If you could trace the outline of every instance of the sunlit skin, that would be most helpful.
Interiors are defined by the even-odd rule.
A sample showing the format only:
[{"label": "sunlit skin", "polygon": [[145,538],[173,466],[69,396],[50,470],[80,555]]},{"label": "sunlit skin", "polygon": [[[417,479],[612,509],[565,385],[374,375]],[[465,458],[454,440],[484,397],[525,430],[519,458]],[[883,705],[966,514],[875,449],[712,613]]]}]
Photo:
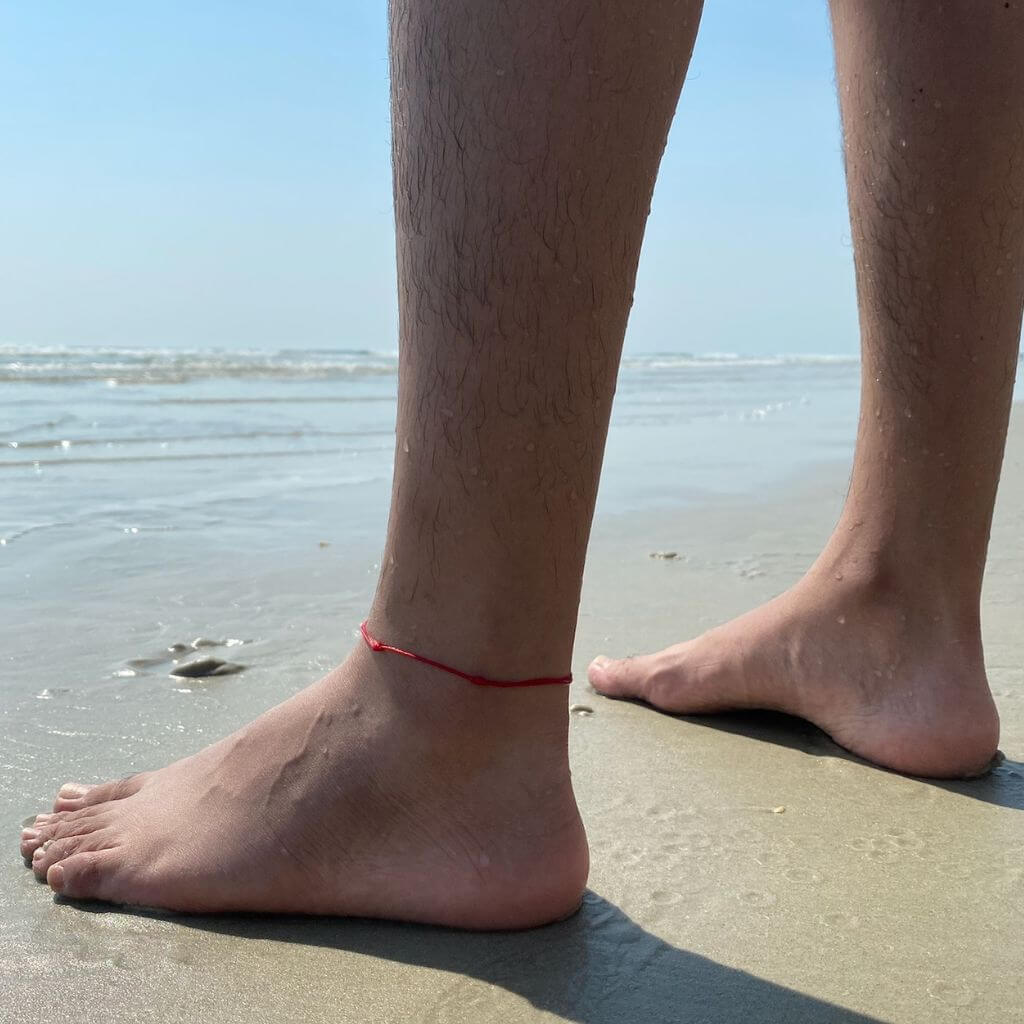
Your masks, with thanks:
[{"label": "sunlit skin", "polygon": [[[699,21],[700,4],[684,0],[569,0],[559,3],[400,0],[391,9],[392,94],[400,331],[400,370],[395,474],[383,570],[368,621],[375,636],[474,674],[500,679],[562,676],[570,665],[583,566],[620,352],[654,180]],[[835,535],[804,581],[777,601],[703,639],[649,658],[591,666],[594,685],[612,695],[639,695],[673,711],[768,705],[802,713],[856,752],[904,772],[963,775],[982,769],[995,748],[998,725],[985,679],[978,628],[979,590],[1006,425],[1021,312],[1021,128],[1024,118],[1024,21],[1015,4],[944,3],[837,0],[833,8],[864,345],[864,403],[850,497]],[[167,768],[99,786],[67,785],[21,841],[36,874],[62,895],[193,911],[253,910],[378,916],[477,928],[526,927],[561,918],[578,906],[588,870],[587,844],[571,786],[567,753],[567,690],[559,686],[503,691],[477,687],[428,666],[359,645],[335,671],[225,740]]]},{"label": "sunlit skin", "polygon": [[809,718],[851,751],[891,769],[927,776],[966,776],[984,771],[997,747],[999,725],[985,674],[980,629],[981,584],[1016,370],[1024,285],[1024,6],[1016,3],[833,0],[832,11],[862,334],[862,402],[854,468],[845,509],[823,553],[798,585],[768,604],[694,640],[645,657],[590,665],[594,687],[609,695],[640,697],[665,710],[696,713],[742,707],[779,709]]},{"label": "sunlit skin", "polygon": [[[503,680],[563,676],[569,671],[584,560],[621,347],[654,180],[696,32],[700,5],[663,0],[490,3],[477,0],[400,0],[391,9],[392,94],[400,331],[400,365],[395,478],[381,578],[368,621],[374,636],[475,674]],[[21,846],[38,876],[65,895],[187,910],[265,910],[381,916],[480,928],[525,927],[565,916],[577,908],[587,876],[589,852],[568,775],[566,686],[504,691],[479,688],[416,662],[358,647],[335,672],[219,744],[157,772],[89,790],[68,786]]]}]

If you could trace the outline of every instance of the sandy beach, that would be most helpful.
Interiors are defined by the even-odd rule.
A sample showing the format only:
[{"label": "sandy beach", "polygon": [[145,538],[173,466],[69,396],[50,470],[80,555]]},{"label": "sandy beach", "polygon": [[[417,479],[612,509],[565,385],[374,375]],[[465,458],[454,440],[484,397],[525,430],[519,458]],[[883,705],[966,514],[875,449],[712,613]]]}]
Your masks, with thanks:
[{"label": "sandy beach", "polygon": [[[5,601],[9,631],[3,663],[9,697],[0,728],[4,768],[0,793],[9,851],[0,873],[0,1020],[7,1024],[87,1016],[111,1021],[504,1022],[849,1022],[1024,1021],[1024,632],[1024,412],[1017,406],[997,510],[984,600],[984,632],[991,681],[1002,717],[1002,760],[984,779],[949,783],[906,778],[858,762],[805,722],[756,714],[680,719],[595,695],[584,682],[591,656],[649,650],[694,634],[781,591],[810,563],[830,530],[843,496],[849,462],[836,458],[760,494],[598,515],[585,585],[574,667],[571,732],[574,780],[593,849],[589,890],[578,916],[532,933],[483,935],[359,920],[174,917],[56,901],[23,865],[17,851],[17,828],[48,803],[61,781],[119,776],[190,752],[297,689],[342,657],[372,590],[376,547],[317,535],[315,525],[296,531],[304,555],[254,560],[227,545],[221,560],[146,561],[115,579],[68,584],[60,600]],[[198,637],[251,641],[218,654],[249,666],[242,674],[199,680],[171,679],[159,652]],[[9,595],[25,594],[32,581],[12,580]]]}]

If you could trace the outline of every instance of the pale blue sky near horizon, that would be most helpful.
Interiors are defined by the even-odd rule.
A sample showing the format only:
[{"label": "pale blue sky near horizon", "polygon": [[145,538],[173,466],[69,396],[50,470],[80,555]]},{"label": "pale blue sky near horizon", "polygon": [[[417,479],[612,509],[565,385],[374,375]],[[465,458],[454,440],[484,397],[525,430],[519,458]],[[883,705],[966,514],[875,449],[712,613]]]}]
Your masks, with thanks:
[{"label": "pale blue sky near horizon", "polygon": [[[381,0],[228,3],[224,0],[52,2],[4,6],[0,18],[0,233],[0,344],[154,347],[297,347],[394,349],[396,316],[390,174],[385,3]],[[747,0],[710,0],[662,167],[641,262],[626,352],[857,353],[857,335],[852,268],[826,0],[797,0],[769,5]]]}]

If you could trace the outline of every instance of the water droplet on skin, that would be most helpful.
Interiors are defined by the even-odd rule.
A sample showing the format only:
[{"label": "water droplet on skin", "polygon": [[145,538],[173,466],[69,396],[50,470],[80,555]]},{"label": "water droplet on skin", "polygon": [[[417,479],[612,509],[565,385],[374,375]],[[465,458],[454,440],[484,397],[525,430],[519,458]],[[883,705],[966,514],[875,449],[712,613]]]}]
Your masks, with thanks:
[{"label": "water droplet on skin", "polygon": [[907,407],[904,411],[904,416],[909,419],[910,419],[914,416],[913,415],[912,411],[908,408]]},{"label": "water droplet on skin", "polygon": [[833,577],[837,581],[841,581],[845,578],[844,577],[842,573],[838,573]]},{"label": "water droplet on skin", "polygon": [[407,440],[403,444],[403,452],[405,453],[409,453],[410,451],[410,446]]},{"label": "water droplet on skin", "polygon": [[532,452],[535,450],[536,446],[534,442],[528,442],[525,447],[525,451]]},{"label": "water droplet on skin", "polygon": [[901,139],[900,141],[900,145],[902,148],[906,148],[907,144],[907,143],[906,139]]},{"label": "water droplet on skin", "polygon": [[841,625],[844,625],[846,621],[845,616],[841,615],[836,618],[836,622]]},{"label": "water droplet on skin", "polygon": [[926,206],[926,211],[929,215],[934,214],[935,210],[934,204],[930,203]]}]

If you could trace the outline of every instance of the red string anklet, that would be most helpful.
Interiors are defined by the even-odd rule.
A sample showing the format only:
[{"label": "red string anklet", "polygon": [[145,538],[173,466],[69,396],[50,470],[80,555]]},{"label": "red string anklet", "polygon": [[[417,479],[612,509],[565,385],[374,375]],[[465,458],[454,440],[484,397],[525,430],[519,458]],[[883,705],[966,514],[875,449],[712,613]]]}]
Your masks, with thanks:
[{"label": "red string anklet", "polygon": [[572,681],[572,674],[561,677],[546,677],[508,681],[495,680],[480,676],[472,675],[424,656],[383,643],[372,636],[369,631],[367,621],[363,621],[360,627],[361,634],[368,647],[375,652],[385,652],[401,655],[456,676],[478,686],[505,688],[511,688],[550,685],[569,685]]}]

